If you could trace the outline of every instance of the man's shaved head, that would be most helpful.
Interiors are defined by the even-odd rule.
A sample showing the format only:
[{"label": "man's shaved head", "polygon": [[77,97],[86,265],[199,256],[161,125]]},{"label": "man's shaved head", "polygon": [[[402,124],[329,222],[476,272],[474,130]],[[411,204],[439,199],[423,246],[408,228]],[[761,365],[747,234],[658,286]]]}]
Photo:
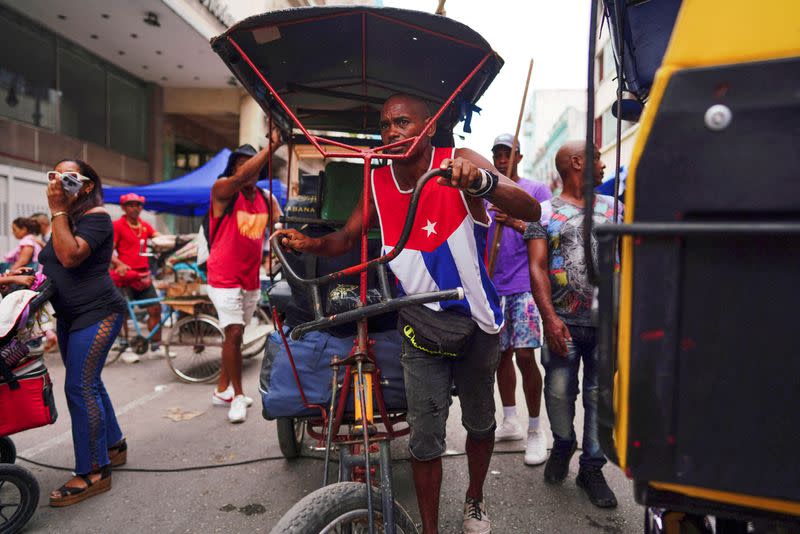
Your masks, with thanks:
[{"label": "man's shaved head", "polygon": [[416,114],[423,119],[433,116],[427,102],[423,99],[413,95],[402,93],[398,93],[389,97],[384,103],[384,110],[389,106],[400,103],[409,106],[409,110]]},{"label": "man's shaved head", "polygon": [[[555,158],[555,162],[556,168],[564,184],[570,179],[575,177],[580,184],[583,179],[583,170],[585,167],[585,156],[586,144],[585,140],[571,140],[564,143],[557,152]],[[592,174],[597,185],[602,182],[604,165],[600,158],[600,154],[597,148],[593,146],[593,156],[592,161],[588,163],[593,166]]]},{"label": "man's shaved head", "polygon": [[581,157],[581,161],[585,155],[585,140],[569,140],[562,145],[557,152],[555,158],[555,163],[557,171],[563,180],[570,173],[572,165],[572,158],[575,156]]}]

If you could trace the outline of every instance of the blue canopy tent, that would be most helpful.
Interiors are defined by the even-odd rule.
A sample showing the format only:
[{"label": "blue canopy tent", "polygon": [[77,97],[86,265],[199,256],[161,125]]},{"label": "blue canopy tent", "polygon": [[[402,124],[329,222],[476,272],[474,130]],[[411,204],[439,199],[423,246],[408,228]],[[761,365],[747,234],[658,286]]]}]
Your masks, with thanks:
[{"label": "blue canopy tent", "polygon": [[[204,165],[185,175],[175,179],[143,186],[131,187],[110,187],[104,188],[104,198],[106,202],[118,204],[121,196],[128,193],[135,193],[146,197],[145,209],[152,211],[187,216],[203,216],[208,210],[211,191],[213,184],[224,170],[231,152],[229,149],[223,149]],[[273,192],[283,207],[285,203],[287,194],[285,185],[278,179],[273,179]],[[262,180],[257,183],[262,189],[269,190],[269,180]]]}]

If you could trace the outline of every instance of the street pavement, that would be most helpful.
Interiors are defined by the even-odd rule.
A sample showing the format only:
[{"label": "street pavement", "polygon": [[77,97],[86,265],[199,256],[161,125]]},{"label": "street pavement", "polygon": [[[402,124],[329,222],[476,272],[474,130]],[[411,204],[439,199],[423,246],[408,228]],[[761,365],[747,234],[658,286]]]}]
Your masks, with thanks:
[{"label": "street pavement", "polygon": [[[178,382],[164,360],[146,358],[134,365],[117,362],[104,369],[103,376],[129,444],[128,468],[187,468],[204,465],[219,465],[253,459],[270,459],[245,465],[167,473],[115,472],[111,491],[68,508],[49,508],[47,494],[70,478],[69,472],[34,466],[20,459],[17,463],[31,469],[41,486],[40,505],[25,532],[92,533],[158,532],[162,533],[269,532],[283,514],[298,500],[321,485],[322,465],[320,454],[309,449],[305,458],[289,462],[280,457],[275,424],[261,418],[257,387],[260,358],[244,362],[245,391],[256,399],[246,422],[237,426],[227,422],[225,409],[210,406],[211,385],[191,385]],[[617,534],[641,532],[643,510],[632,500],[631,485],[618,468],[609,464],[604,471],[620,502],[618,509],[603,511],[592,506],[573,480],[577,472],[577,453],[573,459],[569,478],[561,486],[551,487],[543,483],[543,466],[527,467],[522,462],[523,441],[498,443],[487,480],[485,497],[495,533],[604,533]],[[69,417],[63,393],[64,369],[57,354],[46,359],[56,386],[59,417],[56,424],[13,436],[19,455],[41,462],[71,468],[73,459]],[[461,512],[467,481],[466,459],[460,454],[443,459],[445,467],[440,516],[442,533],[460,533]],[[396,498],[418,520],[405,437],[393,444]],[[448,452],[463,452],[464,433],[456,400],[452,406],[448,426]],[[528,420],[519,383],[520,421]],[[579,396],[577,420],[583,422]],[[550,435],[543,407],[544,430]]]}]

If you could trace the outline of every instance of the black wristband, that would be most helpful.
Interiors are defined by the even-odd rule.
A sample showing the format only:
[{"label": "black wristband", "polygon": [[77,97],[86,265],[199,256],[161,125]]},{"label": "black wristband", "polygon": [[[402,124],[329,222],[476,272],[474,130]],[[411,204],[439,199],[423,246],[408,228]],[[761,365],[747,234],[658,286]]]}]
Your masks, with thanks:
[{"label": "black wristband", "polygon": [[479,169],[482,175],[482,179],[479,183],[475,184],[466,190],[467,194],[477,197],[487,197],[492,193],[499,183],[499,176],[486,169]]}]

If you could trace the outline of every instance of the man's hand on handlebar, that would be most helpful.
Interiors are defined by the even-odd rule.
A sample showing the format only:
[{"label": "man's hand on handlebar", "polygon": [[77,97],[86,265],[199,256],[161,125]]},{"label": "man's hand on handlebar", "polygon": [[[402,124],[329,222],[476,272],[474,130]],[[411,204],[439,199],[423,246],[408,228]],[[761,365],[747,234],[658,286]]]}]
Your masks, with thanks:
[{"label": "man's hand on handlebar", "polygon": [[284,229],[275,231],[270,238],[271,240],[275,237],[278,237],[280,245],[285,249],[297,253],[308,252],[312,252],[314,247],[317,243],[318,239],[307,236],[300,232],[294,229]]},{"label": "man's hand on handlebar", "polygon": [[479,167],[467,159],[461,157],[457,157],[453,159],[445,159],[440,166],[441,171],[451,168],[452,177],[449,179],[445,177],[441,177],[437,178],[437,183],[448,186],[465,190],[469,188],[474,182],[481,180],[482,176]]}]

